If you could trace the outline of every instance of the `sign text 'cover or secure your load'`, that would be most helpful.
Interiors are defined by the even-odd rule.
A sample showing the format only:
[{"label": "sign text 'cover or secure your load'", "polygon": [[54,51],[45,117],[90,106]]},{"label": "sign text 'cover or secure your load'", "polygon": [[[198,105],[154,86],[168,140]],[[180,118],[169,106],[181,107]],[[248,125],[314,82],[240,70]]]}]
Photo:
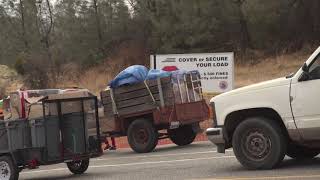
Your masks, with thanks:
[{"label": "sign text 'cover or secure your load'", "polygon": [[151,68],[156,69],[166,69],[169,67],[188,71],[193,70],[197,70],[200,72],[203,89],[203,92],[207,94],[213,94],[226,92],[232,90],[234,87],[234,52],[226,52],[224,53],[209,53],[187,54],[178,54],[156,55],[150,55],[150,62]]}]

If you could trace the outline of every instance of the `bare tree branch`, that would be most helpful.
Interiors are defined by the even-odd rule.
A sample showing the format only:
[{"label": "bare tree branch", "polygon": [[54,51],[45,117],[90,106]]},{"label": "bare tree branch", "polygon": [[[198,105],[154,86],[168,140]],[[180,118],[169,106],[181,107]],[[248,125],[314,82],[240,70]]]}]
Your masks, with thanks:
[{"label": "bare tree branch", "polygon": [[26,36],[25,20],[24,6],[23,1],[24,0],[19,0],[19,7],[21,18],[21,22],[22,34],[22,38],[25,46],[25,50],[28,51],[29,47],[28,42]]},{"label": "bare tree branch", "polygon": [[103,46],[103,40],[101,28],[100,18],[98,12],[98,6],[97,1],[99,0],[93,0],[93,5],[95,13],[96,23],[97,32],[98,38],[99,47],[102,54],[105,55],[105,52]]}]

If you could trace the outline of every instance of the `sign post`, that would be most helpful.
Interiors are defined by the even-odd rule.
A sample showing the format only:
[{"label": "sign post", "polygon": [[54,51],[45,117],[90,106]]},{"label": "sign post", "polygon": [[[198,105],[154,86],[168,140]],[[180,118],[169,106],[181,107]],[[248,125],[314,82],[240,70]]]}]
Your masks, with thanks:
[{"label": "sign post", "polygon": [[165,69],[174,67],[180,70],[185,70],[189,71],[193,70],[197,70],[200,72],[203,91],[205,93],[203,94],[212,95],[229,91],[234,89],[234,52],[228,52],[224,53],[209,53],[187,54],[178,54],[156,55],[150,55],[150,69]]}]

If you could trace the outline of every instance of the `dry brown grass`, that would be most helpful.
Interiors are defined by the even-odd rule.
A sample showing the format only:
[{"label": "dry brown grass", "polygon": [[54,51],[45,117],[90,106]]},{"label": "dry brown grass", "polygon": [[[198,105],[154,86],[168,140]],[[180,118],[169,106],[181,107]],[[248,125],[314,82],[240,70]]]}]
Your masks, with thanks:
[{"label": "dry brown grass", "polygon": [[97,95],[99,95],[99,92],[107,87],[108,82],[113,79],[114,75],[115,77],[117,73],[119,73],[122,68],[126,66],[124,62],[124,61],[119,60],[121,61],[115,61],[118,63],[116,63],[112,61],[107,61],[104,63],[97,67],[89,68],[83,71],[83,69],[81,72],[80,68],[76,68],[68,69],[64,70],[64,73],[57,86],[59,88],[74,88],[72,87],[84,88],[88,89],[92,92]]},{"label": "dry brown grass", "polygon": [[[59,87],[73,87],[75,86],[88,89],[97,95],[102,89],[106,88],[108,82],[122,70],[130,65],[137,64],[143,64],[145,65],[149,63],[148,57],[144,56],[143,48],[135,46],[128,46],[123,48],[103,64],[98,67],[88,69],[84,72],[77,72],[76,68],[67,70],[68,72],[64,79],[60,82]],[[305,48],[299,52],[290,54],[284,54],[272,57],[264,58],[259,58],[257,59],[259,63],[253,65],[249,63],[245,64],[237,64],[235,67],[235,77],[236,87],[240,87],[263,81],[285,76],[298,70],[306,59],[310,56],[314,49],[310,48]],[[241,62],[246,62],[245,59]]]},{"label": "dry brown grass", "polygon": [[297,71],[311,54],[313,50],[305,50],[296,53],[290,54],[283,54],[278,56],[261,59],[259,59],[259,63],[254,65],[248,64],[237,64],[235,67],[235,77],[236,87],[240,87],[248,85],[255,83],[272,79],[286,76]]},{"label": "dry brown grass", "polygon": [[[100,91],[106,88],[108,83],[122,70],[127,67],[131,65],[138,64],[146,65],[148,63],[146,55],[145,48],[138,44],[131,43],[125,44],[120,46],[118,52],[116,52],[109,58],[105,60],[106,61],[99,66],[87,69],[83,72],[79,72],[79,68],[75,67],[75,65],[69,65],[66,67],[65,74],[57,86],[60,88],[73,87],[77,87],[89,89],[92,92],[97,95],[99,95]],[[144,61],[146,63],[140,63]]]}]

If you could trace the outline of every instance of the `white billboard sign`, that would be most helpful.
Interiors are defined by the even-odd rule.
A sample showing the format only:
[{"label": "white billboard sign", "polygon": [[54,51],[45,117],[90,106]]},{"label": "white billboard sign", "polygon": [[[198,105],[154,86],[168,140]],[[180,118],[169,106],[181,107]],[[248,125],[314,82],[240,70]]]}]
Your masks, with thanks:
[{"label": "white billboard sign", "polygon": [[178,54],[156,55],[150,55],[150,63],[151,69],[168,69],[166,68],[185,70],[189,71],[193,70],[197,70],[200,72],[202,85],[204,93],[211,94],[221,93],[232,90],[234,87],[234,52],[228,52],[224,53],[209,53],[187,54]]}]

